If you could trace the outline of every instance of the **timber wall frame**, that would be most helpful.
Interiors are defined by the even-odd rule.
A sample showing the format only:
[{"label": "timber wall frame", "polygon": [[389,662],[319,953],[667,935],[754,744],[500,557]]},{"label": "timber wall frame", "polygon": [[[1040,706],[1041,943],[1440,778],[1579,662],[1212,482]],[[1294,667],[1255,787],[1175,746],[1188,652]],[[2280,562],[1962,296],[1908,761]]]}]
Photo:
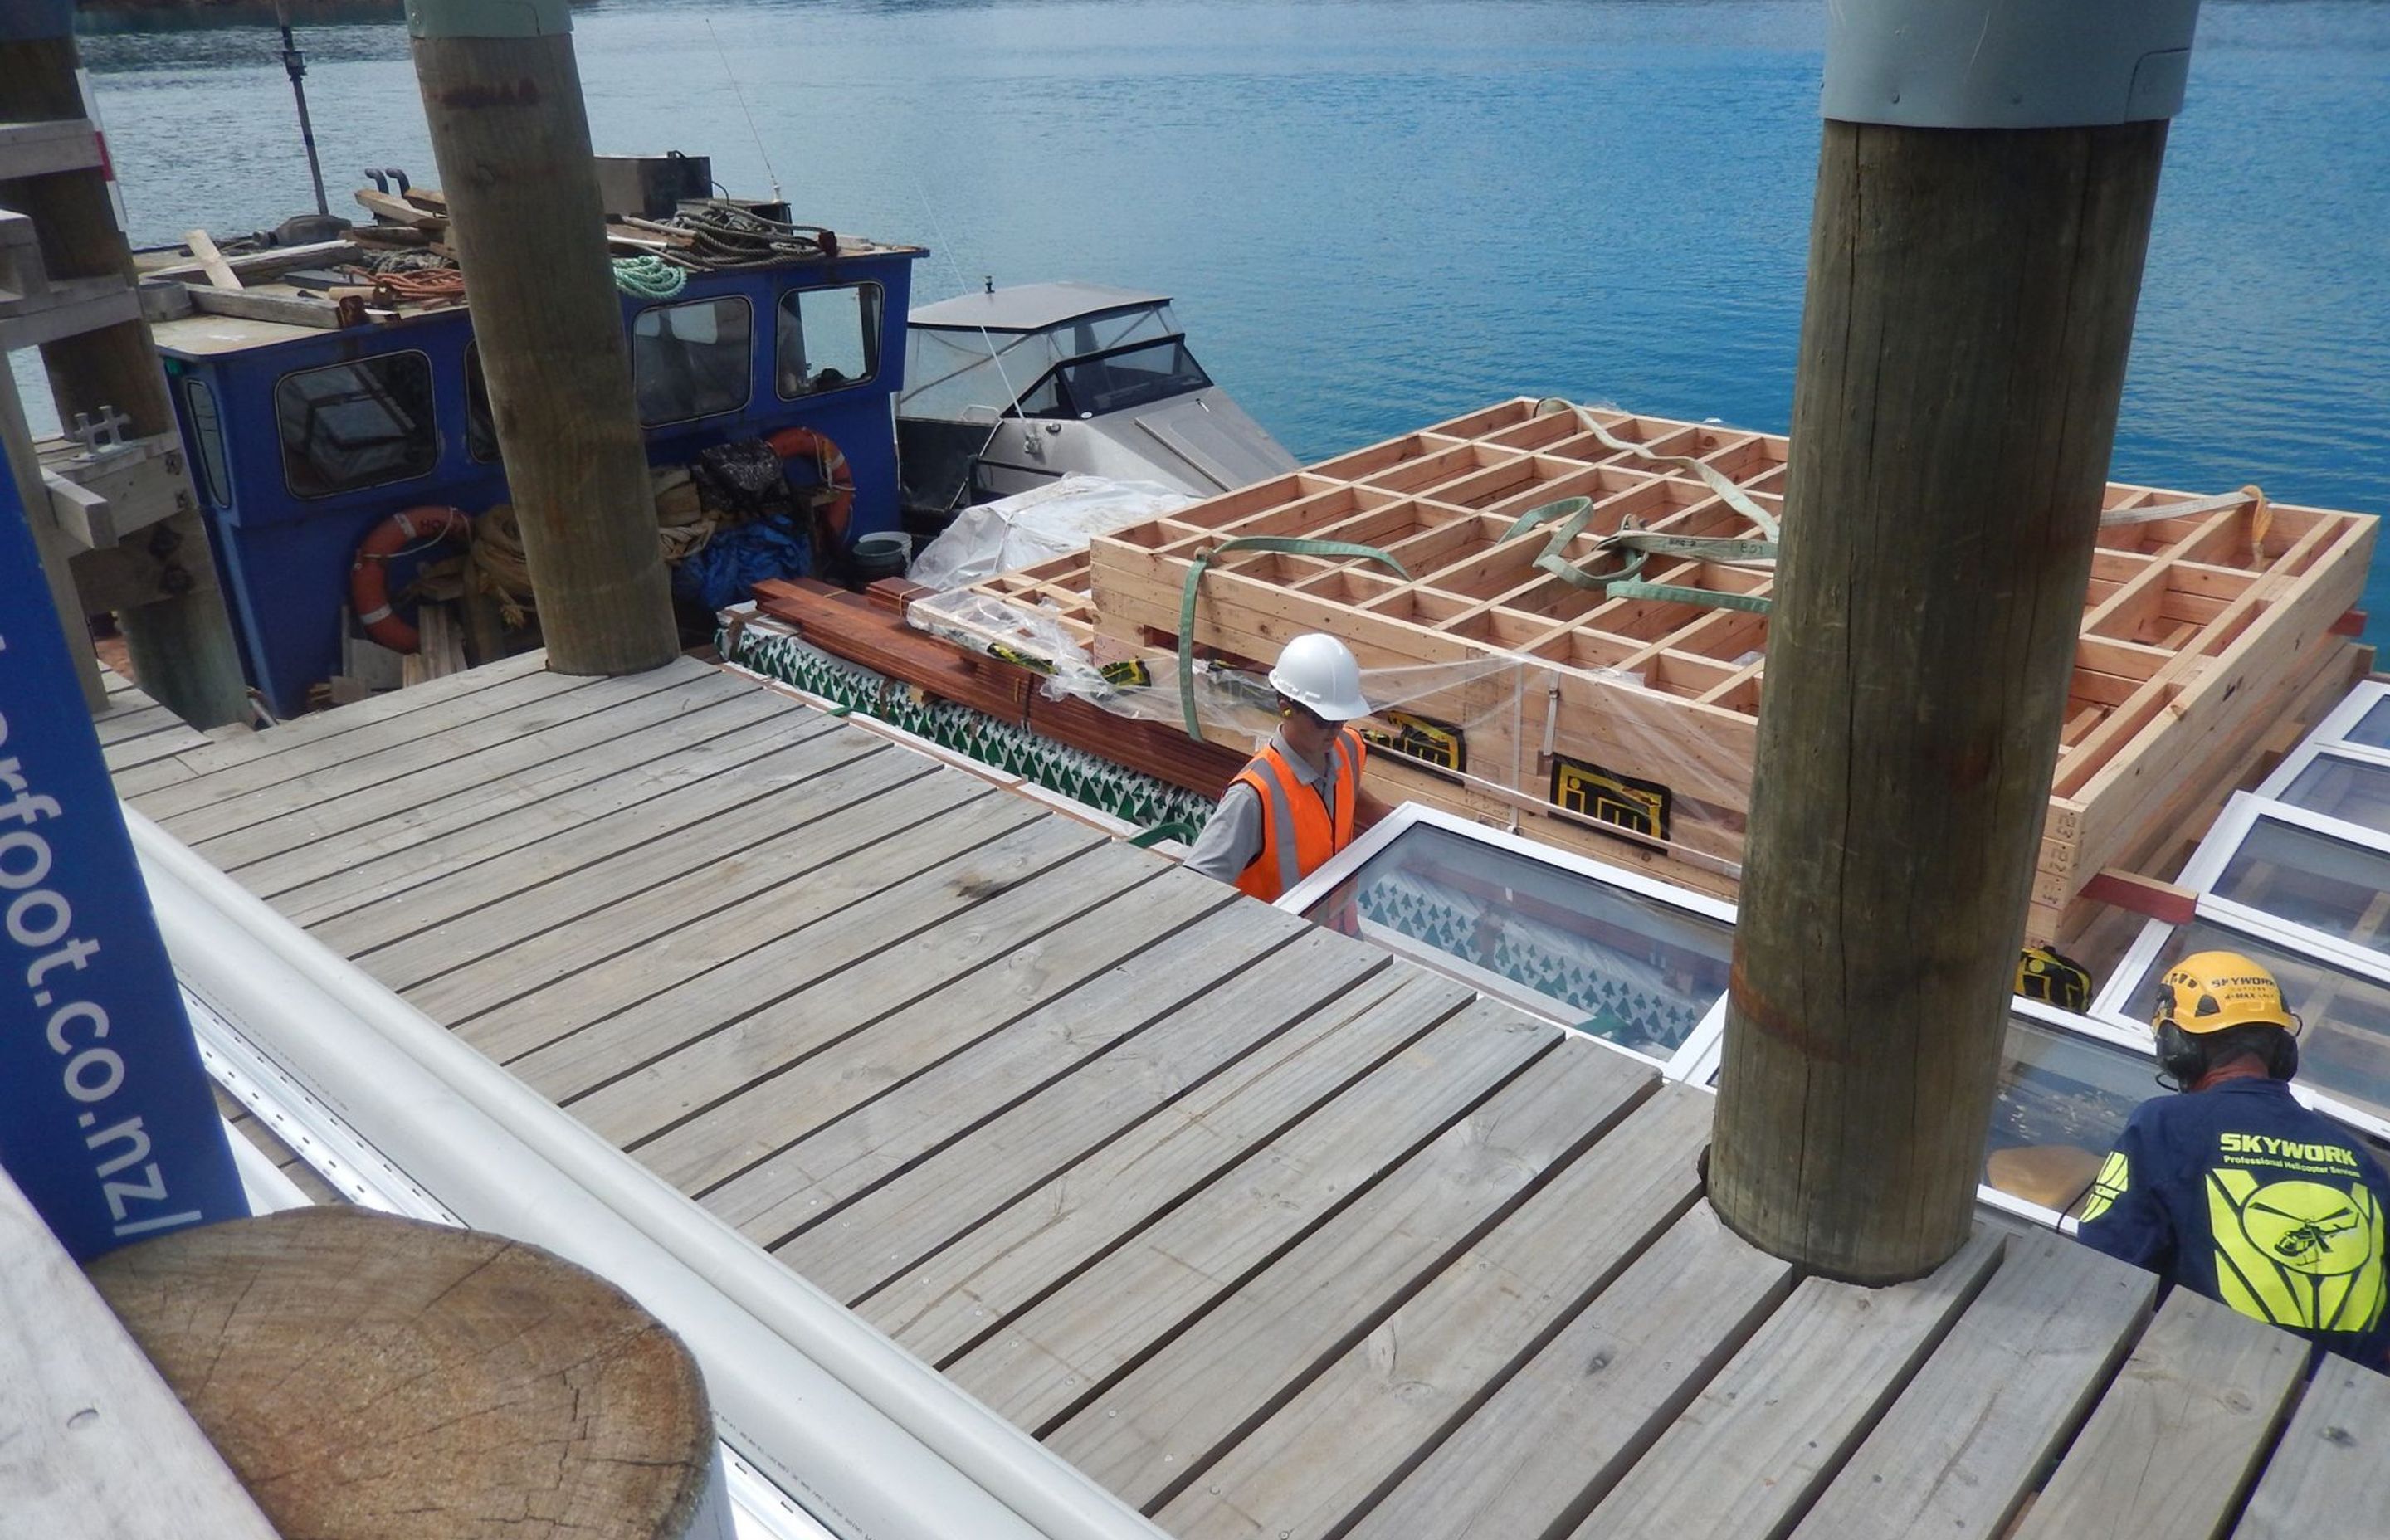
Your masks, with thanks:
[{"label": "timber wall frame", "polygon": [[[1262,665],[1293,635],[1321,629],[1345,639],[1368,669],[1507,661],[1407,708],[1469,725],[1470,783],[1436,779],[1382,755],[1392,793],[1516,824],[1523,814],[1569,844],[1638,857],[1702,890],[1731,893],[1739,870],[1767,629],[1766,615],[1584,590],[1534,566],[1548,532],[1502,538],[1521,513],[1566,496],[1593,498],[1593,518],[1566,553],[1579,562],[1628,518],[1653,533],[1750,538],[1762,533],[1691,471],[1608,447],[1573,413],[1542,414],[1521,397],[1211,499],[1094,542],[1087,553],[989,580],[981,591],[1046,609],[1106,659],[1175,648],[1185,578],[1197,553],[1235,536],[1292,536],[1370,545],[1403,563],[1408,581],[1372,561],[1237,550],[1212,562],[1195,609],[1194,643],[1211,655]],[[2077,894],[2100,870],[2163,854],[2288,724],[2312,719],[2364,669],[2365,650],[2347,638],[2371,553],[2377,519],[2250,499],[2229,507],[2102,527],[2095,557],[2035,889],[2030,935],[2049,942],[2081,927]],[[1610,436],[1710,466],[1779,516],[1789,445],[1784,437],[1586,407]],[[1620,842],[1548,802],[1555,755],[1668,787],[1675,796],[1667,840]],[[1646,581],[1765,596],[1767,571],[1653,558]],[[2104,499],[2110,514],[2203,502],[2201,495],[2116,483]]]}]

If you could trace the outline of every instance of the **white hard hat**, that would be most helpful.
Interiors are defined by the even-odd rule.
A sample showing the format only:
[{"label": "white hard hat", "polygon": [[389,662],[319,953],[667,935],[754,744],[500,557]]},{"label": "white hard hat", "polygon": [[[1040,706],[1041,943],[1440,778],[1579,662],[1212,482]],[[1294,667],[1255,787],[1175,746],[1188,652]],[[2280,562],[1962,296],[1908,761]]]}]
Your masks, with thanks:
[{"label": "white hard hat", "polygon": [[1361,694],[1359,667],[1352,652],[1334,636],[1315,633],[1297,636],[1287,644],[1267,678],[1275,690],[1329,723],[1349,722],[1370,714],[1370,708]]}]

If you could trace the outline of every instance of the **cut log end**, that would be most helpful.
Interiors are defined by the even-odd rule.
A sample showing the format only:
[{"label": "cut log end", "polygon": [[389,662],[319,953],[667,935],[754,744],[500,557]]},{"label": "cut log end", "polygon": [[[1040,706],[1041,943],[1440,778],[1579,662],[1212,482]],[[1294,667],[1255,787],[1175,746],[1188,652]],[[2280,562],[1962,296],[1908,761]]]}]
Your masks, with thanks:
[{"label": "cut log end", "polygon": [[700,1375],[681,1341],[619,1290],[559,1257],[505,1238],[348,1209],[302,1210],[178,1233],[100,1258],[89,1276],[277,1529],[289,1540],[447,1540],[457,1536],[571,1534],[581,1540],[653,1540],[687,1535],[706,1508],[715,1438]]}]

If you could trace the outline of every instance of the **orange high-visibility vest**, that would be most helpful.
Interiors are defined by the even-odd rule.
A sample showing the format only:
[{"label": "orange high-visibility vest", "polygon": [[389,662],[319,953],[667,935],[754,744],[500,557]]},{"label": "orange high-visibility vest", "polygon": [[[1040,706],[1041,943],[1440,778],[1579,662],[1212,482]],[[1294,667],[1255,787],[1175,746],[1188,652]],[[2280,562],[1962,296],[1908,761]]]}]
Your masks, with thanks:
[{"label": "orange high-visibility vest", "polygon": [[1274,901],[1350,843],[1367,747],[1359,732],[1349,726],[1340,731],[1331,747],[1327,789],[1333,802],[1333,813],[1317,789],[1304,783],[1273,741],[1263,748],[1235,779],[1254,790],[1263,811],[1261,849],[1234,884],[1241,891],[1266,903]]}]

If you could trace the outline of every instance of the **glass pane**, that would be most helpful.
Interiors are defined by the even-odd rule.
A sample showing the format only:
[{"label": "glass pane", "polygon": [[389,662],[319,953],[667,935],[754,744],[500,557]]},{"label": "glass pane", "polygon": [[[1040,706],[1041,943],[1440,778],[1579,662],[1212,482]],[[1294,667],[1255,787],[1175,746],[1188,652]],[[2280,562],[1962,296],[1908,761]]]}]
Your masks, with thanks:
[{"label": "glass pane", "polygon": [[2149,1056],[2012,1016],[2008,1026],[1982,1181],[2000,1191],[2058,1212],[2070,1212],[2081,1200],[2135,1106],[2163,1091],[2154,1080],[2154,1063]]},{"label": "glass pane", "polygon": [[439,452],[433,412],[430,366],[423,354],[410,352],[293,373],[277,381],[275,395],[278,432],[287,483],[294,495],[311,498],[422,475],[435,466]]},{"label": "glass pane", "polygon": [[1730,926],[1446,829],[1423,825],[1407,829],[1306,912],[1316,923],[1362,935],[1479,988],[1514,999],[1625,1046],[1663,1059],[1681,1044],[1727,987],[1731,938]]},{"label": "glass pane", "polygon": [[222,508],[229,504],[229,480],[222,422],[213,391],[204,380],[187,376],[182,382],[185,404],[197,447],[199,490],[210,504]]},{"label": "glass pane", "polygon": [[2159,972],[2178,959],[2204,950],[2229,950],[2245,955],[2271,971],[2283,989],[2287,1004],[2302,1020],[2300,1082],[2390,1119],[2390,989],[2350,972],[2202,918],[2175,930],[2135,996],[2145,1001]]},{"label": "glass pane", "polygon": [[2346,741],[2376,748],[2390,748],[2390,699],[2385,699],[2367,712],[2356,726],[2345,735]]},{"label": "glass pane", "polygon": [[868,381],[877,375],[880,342],[880,289],[875,284],[788,291],[779,300],[776,364],[777,390],[788,400],[831,391]]},{"label": "glass pane", "polygon": [[746,299],[732,297],[650,308],[638,314],[632,329],[632,373],[642,424],[651,426],[734,411],[748,402],[752,314]]},{"label": "glass pane", "polygon": [[2259,818],[2212,889],[2217,895],[2341,939],[2390,952],[2384,934],[2390,926],[2390,854],[2269,819]]},{"label": "glass pane", "polygon": [[1062,380],[1065,404],[1083,416],[1099,416],[1140,406],[1206,388],[1212,383],[1181,341],[1174,340],[1148,345],[1065,365],[1057,372]]},{"label": "glass pane", "polygon": [[2327,753],[2319,755],[2284,792],[2281,800],[2298,807],[2390,834],[2390,767],[2339,758]]}]

